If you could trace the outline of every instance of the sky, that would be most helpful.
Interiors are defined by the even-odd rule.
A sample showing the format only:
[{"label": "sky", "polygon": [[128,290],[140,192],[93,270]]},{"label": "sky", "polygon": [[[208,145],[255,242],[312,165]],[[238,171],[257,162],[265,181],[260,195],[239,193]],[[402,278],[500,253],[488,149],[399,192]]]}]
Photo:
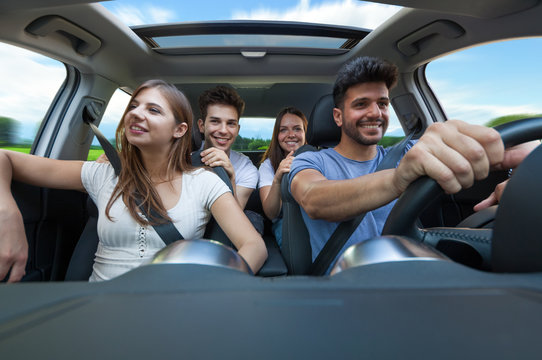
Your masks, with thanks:
[{"label": "sky", "polygon": [[[542,107],[539,94],[542,94],[542,72],[531,70],[538,69],[542,51],[542,39],[527,39],[493,44],[456,53],[429,64],[426,75],[449,117],[462,119],[475,123],[484,123],[499,116],[521,113],[542,113]],[[101,3],[122,21],[129,25],[208,20],[252,19],[318,22],[373,29],[398,11],[397,7],[352,0],[238,0],[229,2],[212,0],[185,1],[173,0],[151,1],[145,0],[121,0]],[[21,137],[31,137],[37,128],[36,121],[40,121],[66,74],[63,66],[36,56],[29,52],[0,43],[0,115],[14,118],[21,123]],[[108,112],[102,121],[102,125],[114,128],[125,106],[124,96],[116,96],[110,103]],[[255,122],[253,127],[249,122],[242,122],[241,135],[248,137],[267,137],[262,132],[262,122]],[[400,127],[394,116],[387,133],[392,134]],[[270,134],[274,118],[264,122],[268,125]],[[484,66],[474,67],[468,65],[475,61]],[[33,84],[31,90],[20,86],[29,83]]]}]

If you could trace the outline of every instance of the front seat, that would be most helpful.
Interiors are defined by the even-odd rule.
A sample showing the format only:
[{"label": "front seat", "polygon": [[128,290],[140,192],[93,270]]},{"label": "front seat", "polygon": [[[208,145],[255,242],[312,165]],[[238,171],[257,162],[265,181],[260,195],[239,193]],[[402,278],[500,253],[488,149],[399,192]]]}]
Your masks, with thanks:
[{"label": "front seat", "polygon": [[[288,268],[288,274],[293,275],[304,275],[309,273],[312,262],[310,239],[309,234],[301,214],[301,209],[289,191],[289,180],[287,175],[282,178],[281,188],[283,219],[283,230],[282,251],[284,259]],[[306,133],[307,144],[298,149],[295,154],[296,155],[306,151],[316,151],[321,148],[335,147],[339,142],[341,134],[340,128],[334,123],[333,114],[334,103],[332,95],[328,94],[320,98],[313,107],[308,120],[307,135]]]}]

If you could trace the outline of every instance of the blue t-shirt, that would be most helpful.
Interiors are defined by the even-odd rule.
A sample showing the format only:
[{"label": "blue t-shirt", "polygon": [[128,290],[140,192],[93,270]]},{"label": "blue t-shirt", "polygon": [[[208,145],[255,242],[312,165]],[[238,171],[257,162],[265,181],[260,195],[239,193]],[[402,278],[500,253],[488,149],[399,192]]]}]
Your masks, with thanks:
[{"label": "blue t-shirt", "polygon": [[[296,156],[292,163],[291,169],[289,175],[289,184],[299,171],[306,169],[315,169],[325,176],[329,180],[341,180],[350,179],[376,172],[378,165],[387,153],[388,149],[381,146],[377,146],[377,154],[374,159],[366,161],[358,161],[347,158],[341,155],[333,149],[326,149],[315,152],[306,152]],[[383,226],[396,200],[384,206],[367,213],[358,227],[345,244],[339,253],[340,254],[350,246],[381,234]],[[312,251],[312,260],[313,262],[329,238],[340,222],[331,222],[323,220],[315,220],[310,218],[306,213],[302,207],[301,209],[302,215],[309,232]],[[413,141],[406,145],[405,153],[412,147]]]}]

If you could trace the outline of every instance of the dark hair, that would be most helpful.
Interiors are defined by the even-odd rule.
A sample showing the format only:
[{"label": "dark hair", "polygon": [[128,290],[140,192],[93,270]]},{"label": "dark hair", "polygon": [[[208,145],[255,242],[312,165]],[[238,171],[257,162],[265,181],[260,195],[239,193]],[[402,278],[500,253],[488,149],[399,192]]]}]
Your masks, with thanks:
[{"label": "dark hair", "polygon": [[[125,132],[124,125],[126,115],[129,111],[132,100],[142,91],[146,89],[157,89],[166,100],[173,114],[176,124],[187,123],[187,130],[182,137],[174,139],[168,154],[167,176],[170,180],[176,171],[184,172],[193,169],[191,162],[191,131],[193,114],[190,104],[185,95],[174,86],[161,80],[149,80],[138,87],[132,95],[129,103],[124,112],[116,132],[116,143],[122,167],[117,184],[106,207],[106,216],[111,220],[109,212],[114,201],[121,196],[133,218],[142,225],[161,223],[165,219],[170,220],[166,210],[162,203],[142,162],[140,149],[128,142]],[[144,219],[139,215],[140,211],[134,194],[138,194],[143,200],[142,204],[150,215],[151,207],[161,216],[157,218],[151,215],[149,219]]]},{"label": "dark hair", "polygon": [[307,129],[307,120],[303,112],[298,109],[294,107],[285,107],[278,113],[276,119],[273,130],[272,137],[270,144],[268,148],[263,155],[260,164],[262,164],[269,157],[272,166],[275,172],[276,172],[280,163],[285,157],[284,153],[278,141],[278,136],[281,122],[283,117],[287,114],[291,114],[297,116],[302,120],[304,132],[306,133]]},{"label": "dark hair", "polygon": [[389,90],[396,84],[398,77],[398,70],[397,66],[383,59],[372,57],[358,57],[347,63],[339,70],[333,89],[333,95],[335,106],[339,108],[343,106],[344,97],[348,89],[353,86],[361,83],[372,82],[384,82]]},{"label": "dark hair", "polygon": [[236,91],[232,88],[224,86],[216,86],[215,88],[209,89],[203,92],[200,96],[198,100],[199,107],[200,111],[201,119],[205,122],[208,106],[216,104],[233,106],[236,110],[238,115],[238,119],[241,117],[245,107],[245,103]]}]

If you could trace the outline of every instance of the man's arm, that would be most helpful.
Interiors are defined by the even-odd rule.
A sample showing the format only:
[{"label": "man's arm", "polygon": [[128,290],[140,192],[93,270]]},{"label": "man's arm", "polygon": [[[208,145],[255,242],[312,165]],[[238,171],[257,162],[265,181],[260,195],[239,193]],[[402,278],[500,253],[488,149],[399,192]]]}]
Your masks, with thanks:
[{"label": "man's arm", "polygon": [[355,216],[362,212],[375,209],[387,203],[397,197],[418,177],[426,175],[436,180],[447,193],[454,193],[471,186],[475,179],[480,179],[487,176],[490,166],[496,166],[502,162],[504,154],[503,144],[498,133],[493,129],[453,120],[431,125],[417,143],[409,150],[396,169],[387,170],[362,176],[354,179],[330,181],[317,171],[308,169],[300,171],[292,180],[291,185],[292,194],[311,218],[333,221],[342,221]]},{"label": "man's arm", "polygon": [[291,183],[291,191],[294,198],[311,218],[332,221],[343,221],[356,216],[361,213],[375,209],[388,203],[399,195],[393,185],[393,181],[395,169],[386,170],[347,180],[328,180],[318,171],[314,169],[304,169],[295,175]]}]

